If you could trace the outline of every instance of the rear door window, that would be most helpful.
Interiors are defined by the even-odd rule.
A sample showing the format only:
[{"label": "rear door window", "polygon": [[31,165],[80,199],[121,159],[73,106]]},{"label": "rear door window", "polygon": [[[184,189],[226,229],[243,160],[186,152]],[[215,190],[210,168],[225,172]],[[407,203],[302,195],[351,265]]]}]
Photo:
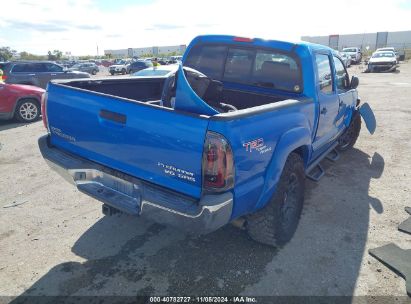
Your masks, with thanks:
[{"label": "rear door window", "polygon": [[295,59],[294,59],[289,55],[277,52],[261,50],[257,51],[253,71],[251,84],[259,86],[294,92],[301,92],[302,88],[301,70]]}]

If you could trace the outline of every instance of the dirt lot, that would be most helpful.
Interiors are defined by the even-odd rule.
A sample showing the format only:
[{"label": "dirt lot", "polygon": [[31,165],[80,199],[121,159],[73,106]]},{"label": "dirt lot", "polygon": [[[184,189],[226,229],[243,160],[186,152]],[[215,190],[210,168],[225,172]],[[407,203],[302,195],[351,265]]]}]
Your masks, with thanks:
[{"label": "dirt lot", "polygon": [[307,182],[306,201],[302,218],[297,233],[291,242],[283,248],[274,250],[251,241],[245,233],[231,226],[227,226],[207,236],[195,238],[169,228],[127,216],[102,217],[100,203],[80,193],[47,167],[37,148],[37,138],[46,132],[41,122],[25,125],[9,123],[0,123],[0,295],[10,296],[29,295],[188,295],[343,295],[402,296],[406,294],[404,280],[370,256],[367,250],[392,242],[406,249],[411,247],[411,236],[397,231],[397,226],[408,217],[404,210],[404,206],[411,206],[411,63],[403,63],[398,73],[361,74],[359,65],[349,69],[360,76],[359,91],[363,101],[368,101],[374,109],[378,123],[378,129],[372,137],[364,128],[355,149],[345,153],[336,164],[323,161],[328,173],[319,183]]}]

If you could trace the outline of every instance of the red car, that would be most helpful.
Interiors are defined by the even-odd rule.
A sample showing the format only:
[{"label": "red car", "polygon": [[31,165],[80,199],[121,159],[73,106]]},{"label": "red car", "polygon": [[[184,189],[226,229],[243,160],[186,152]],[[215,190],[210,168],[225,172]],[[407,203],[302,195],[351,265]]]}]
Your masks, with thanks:
[{"label": "red car", "polygon": [[45,90],[41,88],[29,85],[7,84],[0,82],[0,120],[6,120],[14,118],[21,122],[32,122],[38,119],[41,113],[41,100],[42,96],[45,92]]}]

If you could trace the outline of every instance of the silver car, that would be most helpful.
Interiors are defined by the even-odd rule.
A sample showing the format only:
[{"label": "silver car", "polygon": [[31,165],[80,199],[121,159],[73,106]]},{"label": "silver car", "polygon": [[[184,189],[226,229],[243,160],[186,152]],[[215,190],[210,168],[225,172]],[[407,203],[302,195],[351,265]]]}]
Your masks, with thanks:
[{"label": "silver car", "polygon": [[53,79],[63,79],[86,78],[90,78],[90,74],[83,72],[66,70],[63,67],[52,62],[44,61],[17,61],[7,63],[4,67],[4,77],[6,83],[34,85],[45,89],[49,81]]},{"label": "silver car", "polygon": [[351,66],[351,56],[350,56],[347,54],[343,52],[339,52],[339,55],[342,60],[344,64],[347,68]]}]

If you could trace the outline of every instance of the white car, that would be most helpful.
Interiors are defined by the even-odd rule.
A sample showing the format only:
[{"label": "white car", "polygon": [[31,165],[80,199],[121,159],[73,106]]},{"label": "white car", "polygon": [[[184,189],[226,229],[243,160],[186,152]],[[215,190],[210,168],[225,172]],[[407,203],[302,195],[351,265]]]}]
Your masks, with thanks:
[{"label": "white car", "polygon": [[174,64],[170,65],[157,66],[148,68],[139,71],[132,74],[132,76],[146,77],[161,76],[167,77],[174,73],[178,70],[178,65]]},{"label": "white car", "polygon": [[394,52],[392,51],[377,51],[379,52],[374,52],[368,62],[368,69],[366,69],[370,72],[383,71],[395,71],[397,66],[397,60]]},{"label": "white car", "polygon": [[351,57],[351,61],[355,63],[360,63],[362,58],[362,52],[360,48],[356,47],[350,47],[348,48],[343,48],[342,52],[343,52],[350,56]]},{"label": "white car", "polygon": [[399,52],[393,47],[386,47],[384,48],[378,48],[375,52],[391,51],[394,52],[397,60],[397,64],[399,60]]},{"label": "white car", "polygon": [[117,74],[119,73],[124,75],[128,72],[128,68],[130,64],[130,62],[126,61],[120,61],[116,64],[114,64],[109,67],[109,73],[112,75]]}]

